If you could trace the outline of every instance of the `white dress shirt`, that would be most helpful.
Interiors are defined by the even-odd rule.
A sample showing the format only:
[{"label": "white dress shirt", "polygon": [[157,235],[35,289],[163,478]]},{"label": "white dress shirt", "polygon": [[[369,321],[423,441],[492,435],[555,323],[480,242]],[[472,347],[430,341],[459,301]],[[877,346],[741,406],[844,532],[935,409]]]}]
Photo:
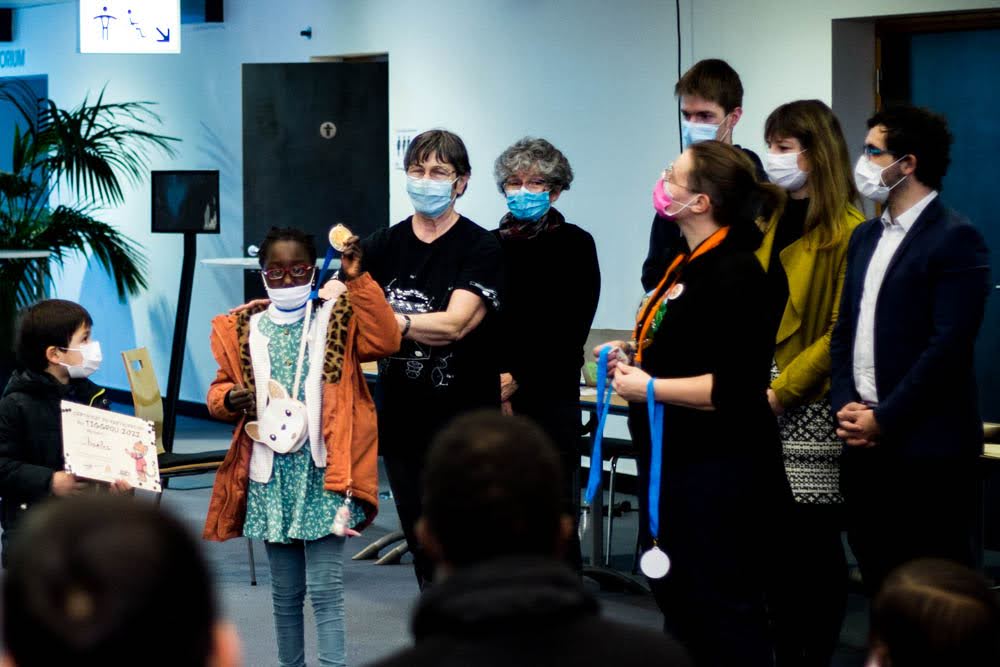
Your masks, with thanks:
[{"label": "white dress shirt", "polygon": [[933,191],[893,220],[890,215],[888,205],[884,210],[881,220],[883,231],[871,257],[864,279],[853,351],[853,375],[856,388],[862,402],[872,406],[879,402],[875,376],[875,310],[879,293],[887,270],[892,259],[906,235],[928,204],[939,194]]}]

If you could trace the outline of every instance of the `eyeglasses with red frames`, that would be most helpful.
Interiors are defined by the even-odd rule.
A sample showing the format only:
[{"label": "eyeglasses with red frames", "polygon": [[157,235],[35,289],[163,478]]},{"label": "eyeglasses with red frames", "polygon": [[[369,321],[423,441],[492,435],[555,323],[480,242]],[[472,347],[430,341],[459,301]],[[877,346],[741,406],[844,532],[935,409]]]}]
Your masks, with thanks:
[{"label": "eyeglasses with red frames", "polygon": [[299,264],[289,267],[274,267],[266,269],[262,269],[260,272],[267,281],[274,283],[281,281],[285,278],[286,274],[291,276],[295,281],[301,281],[303,278],[310,277],[315,267],[314,265]]}]

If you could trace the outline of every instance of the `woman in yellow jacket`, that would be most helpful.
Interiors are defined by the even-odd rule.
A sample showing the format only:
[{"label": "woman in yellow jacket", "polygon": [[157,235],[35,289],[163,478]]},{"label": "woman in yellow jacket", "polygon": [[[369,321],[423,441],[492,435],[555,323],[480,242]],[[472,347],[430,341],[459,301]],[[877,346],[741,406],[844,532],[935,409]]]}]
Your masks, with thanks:
[{"label": "woman in yellow jacket", "polygon": [[773,296],[770,315],[777,328],[772,381],[767,393],[770,406],[779,417],[786,470],[796,501],[782,533],[784,560],[777,565],[771,605],[776,635],[778,665],[828,665],[838,639],[846,602],[847,568],[840,535],[842,499],[839,493],[839,460],[842,443],[836,435],[828,398],[830,383],[830,337],[837,318],[849,239],[854,228],[864,219],[853,203],[858,200],[846,145],[839,122],[828,106],[818,100],[801,100],[779,106],[766,120],[765,134],[768,150],[764,163],[769,179],[786,190],[789,196],[783,211],[766,225],[757,256],[767,272]]}]

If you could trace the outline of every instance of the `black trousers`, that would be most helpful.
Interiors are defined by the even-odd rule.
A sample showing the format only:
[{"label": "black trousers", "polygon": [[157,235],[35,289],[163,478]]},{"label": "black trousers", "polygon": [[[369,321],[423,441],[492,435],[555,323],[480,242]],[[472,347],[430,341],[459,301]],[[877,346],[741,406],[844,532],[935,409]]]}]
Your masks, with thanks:
[{"label": "black trousers", "polygon": [[[664,615],[664,630],[685,645],[699,667],[769,667],[774,664],[774,647],[766,604],[767,574],[764,567],[771,555],[773,511],[765,478],[753,470],[753,464],[737,461],[716,461],[678,465],[664,465],[662,481],[659,544],[672,560],[671,570],[664,579],[649,580],[656,602]],[[648,524],[646,490],[648,483],[648,454],[640,458],[640,518],[644,529]],[[645,548],[651,546],[647,530],[643,531]]]},{"label": "black trousers", "polygon": [[421,591],[433,581],[434,564],[430,561],[416,536],[415,526],[422,513],[422,479],[426,456],[426,443],[413,443],[414,447],[410,449],[401,448],[397,451],[383,453],[383,461],[391,488],[401,527],[406,537],[413,560],[416,579]]},{"label": "black trousers", "polygon": [[923,557],[945,558],[970,566],[975,565],[974,549],[981,490],[973,460],[917,460],[900,456],[876,446],[872,448],[849,448],[842,457],[841,487],[846,503],[849,544],[858,562],[867,592],[874,595],[890,572],[907,561]]},{"label": "black trousers", "polygon": [[579,573],[582,569],[582,557],[578,526],[580,511],[580,463],[582,432],[581,412],[578,400],[547,400],[519,390],[511,397],[511,406],[516,414],[529,418],[541,427],[552,440],[557,448],[562,465],[563,479],[564,511],[572,517],[574,529],[566,546],[565,562]]},{"label": "black trousers", "polygon": [[773,625],[777,667],[828,667],[838,643],[847,601],[848,571],[841,535],[844,522],[844,508],[842,504],[814,504],[796,503],[789,506],[786,522],[778,529],[778,550],[770,563],[771,583],[768,592],[768,603]]}]

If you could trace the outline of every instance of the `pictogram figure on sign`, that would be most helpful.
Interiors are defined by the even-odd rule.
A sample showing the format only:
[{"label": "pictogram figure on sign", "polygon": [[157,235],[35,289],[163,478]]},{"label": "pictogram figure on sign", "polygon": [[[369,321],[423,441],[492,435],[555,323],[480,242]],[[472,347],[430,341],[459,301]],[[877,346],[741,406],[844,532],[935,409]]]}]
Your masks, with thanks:
[{"label": "pictogram figure on sign", "polygon": [[145,36],[142,31],[141,28],[137,22],[133,20],[132,11],[130,8],[128,11],[130,25],[134,26],[136,31],[138,32],[140,38],[144,38]]},{"label": "pictogram figure on sign", "polygon": [[117,20],[117,17],[107,14],[108,9],[105,5],[101,10],[106,13],[94,17],[94,20],[100,20],[102,28],[102,40],[107,40],[109,35],[110,20]]}]

